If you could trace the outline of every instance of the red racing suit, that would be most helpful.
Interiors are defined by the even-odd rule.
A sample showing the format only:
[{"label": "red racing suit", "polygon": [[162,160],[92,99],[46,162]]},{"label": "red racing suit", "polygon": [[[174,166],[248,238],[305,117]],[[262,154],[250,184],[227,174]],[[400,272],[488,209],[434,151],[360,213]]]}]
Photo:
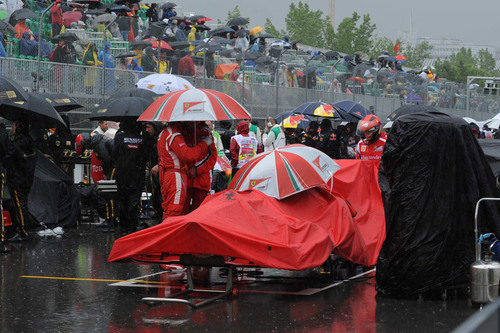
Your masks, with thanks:
[{"label": "red racing suit", "polygon": [[[186,207],[185,211],[189,211],[189,206],[192,200],[192,209],[194,210],[199,207],[208,194],[211,188],[211,183],[212,179],[211,172],[214,167],[217,160],[217,150],[215,142],[212,142],[205,155],[190,166],[195,168],[194,178],[188,177],[188,186]],[[212,137],[212,141],[214,141],[211,132],[207,129],[201,126],[197,127],[197,138],[201,138]]]},{"label": "red racing suit", "polygon": [[356,159],[365,159],[376,160],[378,166],[382,157],[383,152],[387,137],[386,133],[381,133],[380,137],[373,143],[369,144],[362,139],[359,141],[356,147]]},{"label": "red racing suit", "polygon": [[170,216],[175,216],[182,215],[184,212],[187,193],[187,172],[189,164],[192,164],[207,154],[208,148],[206,143],[203,140],[194,147],[188,147],[182,135],[182,128],[177,124],[171,124],[166,126],[158,138],[159,174],[163,201],[162,206],[164,213],[163,217],[164,219]]}]

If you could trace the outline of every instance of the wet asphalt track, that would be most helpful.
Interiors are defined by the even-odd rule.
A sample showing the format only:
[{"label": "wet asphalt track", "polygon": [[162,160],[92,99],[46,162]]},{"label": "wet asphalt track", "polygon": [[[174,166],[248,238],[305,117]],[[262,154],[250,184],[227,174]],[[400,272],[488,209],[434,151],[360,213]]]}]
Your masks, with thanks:
[{"label": "wet asphalt track", "polygon": [[[297,296],[266,294],[243,291],[234,297],[222,300],[195,311],[190,311],[187,306],[180,304],[161,305],[152,307],[142,302],[141,298],[147,296],[165,296],[165,289],[134,287],[113,287],[108,284],[161,271],[157,265],[142,265],[115,263],[107,263],[107,257],[117,235],[102,233],[98,228],[91,226],[82,226],[77,229],[69,229],[62,238],[38,238],[22,244],[13,244],[13,251],[9,254],[0,254],[0,332],[147,332],[226,331],[287,332],[291,331],[318,332],[447,332],[456,327],[475,311],[465,299],[453,298],[443,301],[417,300],[398,300],[376,297],[373,278],[349,282],[312,296]],[[246,283],[240,287],[248,290],[285,291],[296,291],[306,287],[304,281],[287,279],[279,283]],[[308,286],[325,286],[331,282],[308,281]]]}]

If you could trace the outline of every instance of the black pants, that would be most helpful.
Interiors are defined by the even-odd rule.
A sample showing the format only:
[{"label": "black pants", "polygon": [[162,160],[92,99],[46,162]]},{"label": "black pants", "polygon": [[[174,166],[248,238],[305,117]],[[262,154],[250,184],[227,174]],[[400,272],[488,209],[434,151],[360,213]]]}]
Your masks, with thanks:
[{"label": "black pants", "polygon": [[132,232],[135,231],[138,225],[138,217],[140,210],[140,201],[142,192],[142,188],[140,189],[134,189],[122,188],[118,185],[117,199],[119,206],[119,210],[120,226],[126,231]]},{"label": "black pants", "polygon": [[9,187],[9,191],[11,198],[13,210],[11,213],[12,223],[13,227],[15,227],[18,233],[23,235],[26,234],[27,227],[32,226],[33,224],[28,209],[28,202],[29,190],[16,189]]},{"label": "black pants", "polygon": [[161,221],[163,214],[162,202],[163,202],[161,191],[161,187],[159,181],[159,176],[156,172],[156,174],[151,173],[150,175],[151,189],[151,195],[152,193],[151,199],[152,205],[158,220]]},{"label": "black pants", "polygon": [[4,242],[6,233],[5,226],[5,221],[3,215],[3,200],[5,181],[5,176],[3,172],[0,172],[0,199],[0,211],[1,217],[0,215],[1,222],[1,226],[0,243]]},{"label": "black pants", "polygon": [[52,24],[52,36],[54,37],[59,34],[60,34],[60,29],[61,31],[62,26],[56,23]]}]

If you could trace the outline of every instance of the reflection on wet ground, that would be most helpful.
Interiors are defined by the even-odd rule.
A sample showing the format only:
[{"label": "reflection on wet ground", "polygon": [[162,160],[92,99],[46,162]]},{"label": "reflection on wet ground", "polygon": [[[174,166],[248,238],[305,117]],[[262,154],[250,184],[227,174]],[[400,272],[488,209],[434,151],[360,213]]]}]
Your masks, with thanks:
[{"label": "reflection on wet ground", "polygon": [[[462,298],[443,301],[417,300],[399,300],[376,297],[373,278],[349,282],[312,296],[297,296],[256,293],[242,290],[237,296],[219,301],[213,304],[195,311],[181,304],[162,304],[150,306],[142,302],[141,298],[147,296],[162,297],[176,291],[175,286],[166,288],[112,287],[110,283],[159,272],[160,268],[156,265],[141,265],[114,263],[107,263],[107,258],[116,235],[101,232],[96,228],[86,226],[67,231],[62,238],[37,239],[24,244],[14,244],[12,254],[0,254],[0,332],[120,332],[207,331],[288,331],[321,332],[325,331],[342,332],[449,332],[476,311]],[[302,282],[288,280],[277,283],[246,283],[242,289],[251,290],[299,290]],[[324,281],[319,283],[318,287],[326,285]]]}]

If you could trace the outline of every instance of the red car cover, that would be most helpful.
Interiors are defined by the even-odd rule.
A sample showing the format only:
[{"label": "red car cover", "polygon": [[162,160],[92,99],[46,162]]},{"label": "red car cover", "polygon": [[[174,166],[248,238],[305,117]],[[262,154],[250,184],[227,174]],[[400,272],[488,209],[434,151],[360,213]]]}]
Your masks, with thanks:
[{"label": "red car cover", "polygon": [[385,236],[385,223],[382,202],[377,182],[377,170],[372,161],[354,160],[350,161],[337,161],[342,168],[335,174],[334,187],[337,193],[331,194],[324,188],[314,188],[281,200],[269,197],[257,191],[248,191],[240,193],[230,189],[208,197],[199,208],[188,215],[168,218],[161,224],[126,236],[115,241],[108,261],[118,261],[132,259],[146,262],[150,258],[159,258],[161,253],[176,254],[193,254],[216,255],[243,259],[257,266],[293,270],[300,270],[320,266],[327,258],[332,251],[345,258],[364,265],[374,265]]}]

